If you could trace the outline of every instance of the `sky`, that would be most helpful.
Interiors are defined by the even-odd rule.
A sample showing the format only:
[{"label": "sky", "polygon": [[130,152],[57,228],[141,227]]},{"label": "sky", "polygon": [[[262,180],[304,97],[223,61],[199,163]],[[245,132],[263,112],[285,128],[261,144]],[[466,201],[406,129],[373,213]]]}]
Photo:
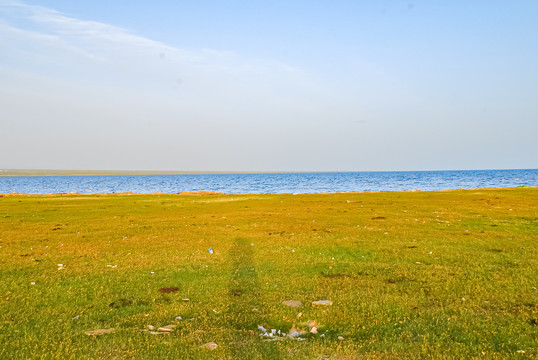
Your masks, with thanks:
[{"label": "sky", "polygon": [[0,0],[0,169],[16,169],[224,171],[374,171],[538,168],[538,1],[403,1],[231,0],[227,1],[45,0]]}]

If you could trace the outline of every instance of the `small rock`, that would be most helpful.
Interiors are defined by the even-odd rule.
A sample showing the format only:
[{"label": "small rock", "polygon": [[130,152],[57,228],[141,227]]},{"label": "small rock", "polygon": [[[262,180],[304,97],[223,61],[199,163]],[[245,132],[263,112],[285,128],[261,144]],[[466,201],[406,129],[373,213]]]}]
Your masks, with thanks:
[{"label": "small rock", "polygon": [[175,325],[172,324],[168,325],[161,327],[158,328],[158,331],[163,332],[169,332],[173,331],[176,326],[176,325]]},{"label": "small rock", "polygon": [[317,300],[312,302],[312,306],[330,306],[334,303],[332,301],[328,300]]},{"label": "small rock", "polygon": [[214,342],[209,342],[204,344],[200,347],[211,350],[215,350],[216,349],[218,345]]},{"label": "small rock", "polygon": [[301,307],[303,305],[301,301],[293,300],[287,300],[282,302],[283,305],[291,307]]},{"label": "small rock", "polygon": [[101,329],[85,331],[86,336],[87,335],[94,336],[101,335],[114,332],[116,330],[113,328],[109,328],[111,329]]}]

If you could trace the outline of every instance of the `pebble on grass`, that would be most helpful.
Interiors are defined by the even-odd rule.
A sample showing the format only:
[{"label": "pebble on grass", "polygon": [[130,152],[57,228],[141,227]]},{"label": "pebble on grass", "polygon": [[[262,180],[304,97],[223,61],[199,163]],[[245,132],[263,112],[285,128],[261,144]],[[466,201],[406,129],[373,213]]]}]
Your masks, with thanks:
[{"label": "pebble on grass", "polygon": [[211,350],[215,350],[218,346],[215,342],[209,342],[204,344],[200,347]]},{"label": "pebble on grass", "polygon": [[109,328],[111,329],[100,329],[85,331],[85,334],[90,336],[94,336],[101,335],[114,332],[116,330],[113,328]]},{"label": "pebble on grass", "polygon": [[312,302],[312,306],[330,306],[334,303],[332,301],[328,300],[317,300]]},{"label": "pebble on grass", "polygon": [[177,325],[171,324],[170,325],[162,326],[164,327],[159,327],[158,330],[160,332],[169,332],[173,331],[176,326]]},{"label": "pebble on grass", "polygon": [[301,307],[303,305],[301,301],[295,300],[287,300],[282,302],[283,305],[291,307]]}]

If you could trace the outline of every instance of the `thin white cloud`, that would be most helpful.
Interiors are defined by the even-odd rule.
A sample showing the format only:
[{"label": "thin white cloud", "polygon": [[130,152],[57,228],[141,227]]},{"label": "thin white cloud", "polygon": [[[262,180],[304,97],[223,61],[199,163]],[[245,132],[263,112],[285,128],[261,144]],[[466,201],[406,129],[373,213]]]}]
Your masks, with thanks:
[{"label": "thin white cloud", "polygon": [[[305,77],[290,65],[241,57],[233,53],[206,49],[188,50],[175,47],[134,34],[125,29],[111,25],[98,22],[78,19],[44,7],[25,4],[17,1],[0,2],[0,12],[7,20],[0,24],[0,36],[2,42],[9,43],[12,54],[25,54],[22,64],[33,62],[37,72],[44,62],[50,66],[57,64],[66,73],[72,73],[79,81],[88,78],[93,81],[97,72],[107,73],[102,78],[110,78],[112,85],[116,79],[116,84],[124,83],[130,88],[138,83],[145,87],[144,81],[155,82],[158,78],[171,84],[182,83],[187,86],[192,79],[191,85],[206,87],[212,82],[227,82],[248,83],[251,87],[254,79],[258,88],[266,80],[286,81],[291,85],[295,79],[285,79],[291,75]],[[43,73],[53,73],[58,72],[44,66]],[[6,58],[10,58],[8,54],[0,57]]]}]

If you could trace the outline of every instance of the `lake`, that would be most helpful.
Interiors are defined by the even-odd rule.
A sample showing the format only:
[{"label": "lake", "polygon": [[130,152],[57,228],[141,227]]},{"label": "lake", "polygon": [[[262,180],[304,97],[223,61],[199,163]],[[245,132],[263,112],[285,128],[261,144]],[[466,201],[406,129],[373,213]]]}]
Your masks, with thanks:
[{"label": "lake", "polygon": [[64,192],[76,192],[85,194],[130,192],[141,193],[152,193],[156,192],[175,193],[200,190],[222,192],[228,194],[259,193],[303,193],[367,191],[435,190],[495,187],[538,186],[538,169],[525,169],[523,170],[489,170],[433,171],[358,172],[302,173],[238,174],[170,175],[124,175],[102,176],[36,176],[0,177],[0,193],[19,192],[33,194],[44,194]]}]

